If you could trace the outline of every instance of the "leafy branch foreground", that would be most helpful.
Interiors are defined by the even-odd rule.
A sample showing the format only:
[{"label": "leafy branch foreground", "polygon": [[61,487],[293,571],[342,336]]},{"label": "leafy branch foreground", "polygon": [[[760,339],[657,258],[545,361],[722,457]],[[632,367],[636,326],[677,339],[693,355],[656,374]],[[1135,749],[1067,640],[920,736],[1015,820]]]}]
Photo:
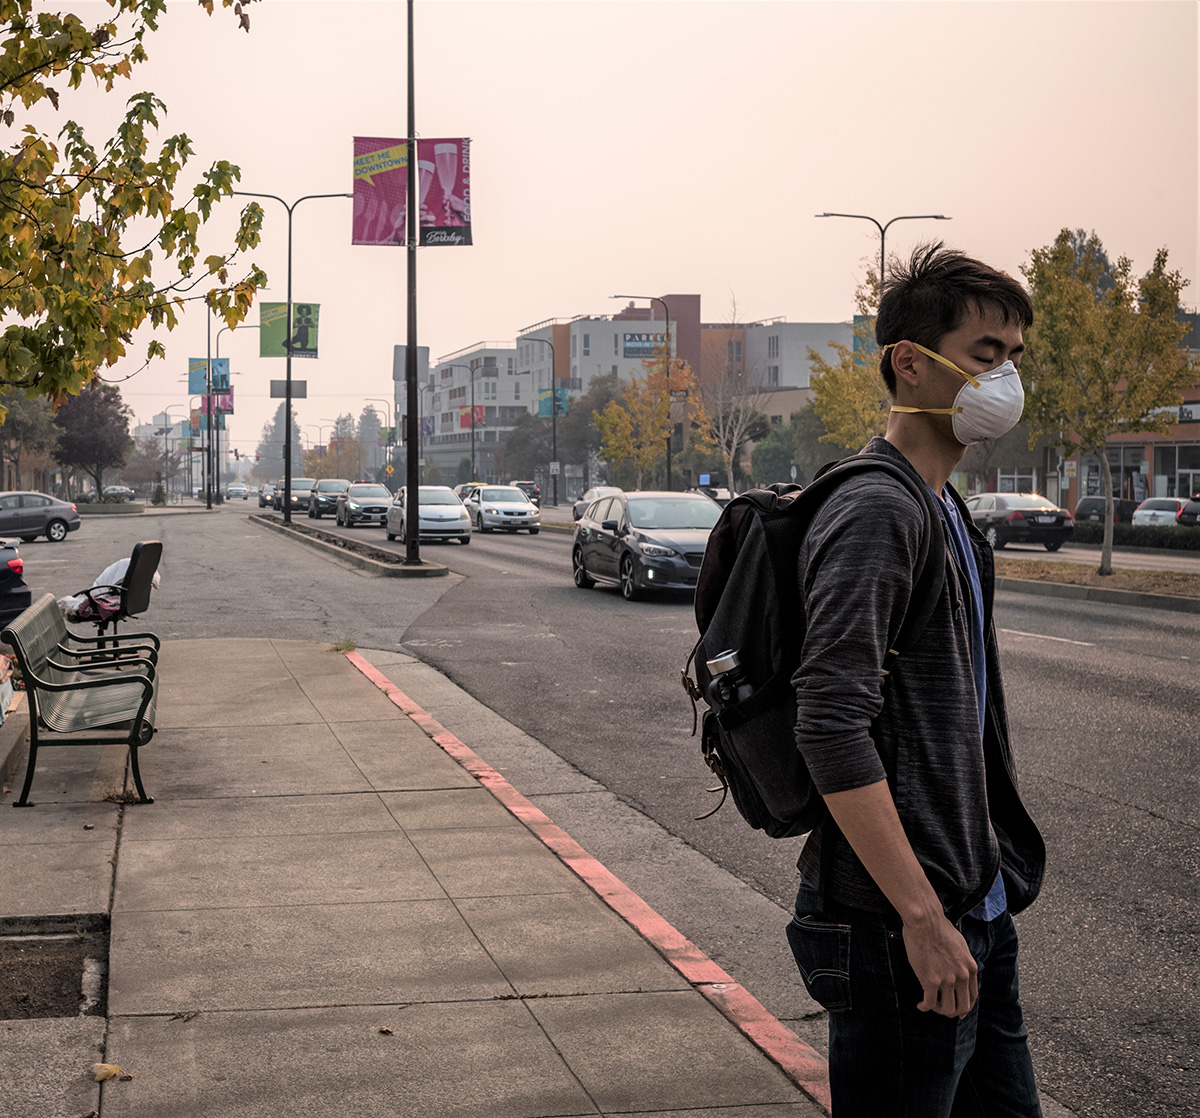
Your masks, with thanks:
[{"label": "leafy branch foreground", "polygon": [[1115,567],[1111,575],[1100,576],[1095,565],[1051,561],[1008,558],[997,555],[995,559],[995,570],[998,577],[1059,583],[1200,599],[1200,574],[1176,571],[1144,570]]}]

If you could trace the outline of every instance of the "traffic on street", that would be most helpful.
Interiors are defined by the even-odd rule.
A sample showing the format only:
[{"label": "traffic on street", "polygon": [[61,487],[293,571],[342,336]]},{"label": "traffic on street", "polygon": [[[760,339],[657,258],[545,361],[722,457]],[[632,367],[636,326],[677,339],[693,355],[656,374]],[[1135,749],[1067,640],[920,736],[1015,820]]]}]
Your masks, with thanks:
[{"label": "traffic on street", "polygon": [[[578,796],[549,797],[548,812],[691,939],[809,1043],[821,1047],[824,1021],[798,980],[781,933],[793,898],[798,840],[773,841],[749,830],[729,805],[703,819],[716,803],[678,676],[696,636],[689,591],[669,590],[628,602],[617,582],[581,590],[573,576],[570,531],[475,534],[473,545],[422,543],[423,556],[451,569],[447,579],[377,579],[253,525],[255,511],[238,502],[211,514],[171,516],[131,523],[125,518],[95,518],[63,544],[35,543],[22,548],[26,578],[35,594],[83,586],[139,537],[164,540],[163,583],[152,600],[153,623],[164,638],[262,633],[406,652],[437,669],[456,687],[590,780],[664,843],[665,854],[646,865],[647,839],[631,842],[630,825],[605,826]],[[1194,1096],[1194,1055],[1200,1032],[1195,970],[1197,779],[1193,748],[1200,693],[1195,674],[1200,615],[999,593],[996,611],[1022,793],[1046,835],[1050,855],[1043,897],[1016,922],[1023,942],[1023,993],[1038,1073],[1046,1095],[1071,1114],[1178,1114]],[[353,539],[395,549],[378,527],[339,529]],[[537,765],[508,779],[536,784]],[[705,879],[679,867],[701,858]]]}]

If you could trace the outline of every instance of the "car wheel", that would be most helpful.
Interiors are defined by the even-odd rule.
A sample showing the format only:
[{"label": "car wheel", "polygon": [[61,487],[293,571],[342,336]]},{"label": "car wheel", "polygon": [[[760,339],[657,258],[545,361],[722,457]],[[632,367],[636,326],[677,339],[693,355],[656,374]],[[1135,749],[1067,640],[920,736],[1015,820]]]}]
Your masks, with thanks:
[{"label": "car wheel", "polygon": [[482,512],[478,518],[477,526],[478,530],[481,534],[490,532],[492,529],[484,525]]},{"label": "car wheel", "polygon": [[990,526],[984,532],[985,538],[992,549],[997,551],[1003,549],[1005,542],[995,526]]},{"label": "car wheel", "polygon": [[587,574],[583,559],[581,548],[575,547],[572,554],[572,562],[574,583],[577,588],[586,589],[594,587],[595,581]]},{"label": "car wheel", "polygon": [[536,527],[528,529],[531,536],[539,534],[540,529]]},{"label": "car wheel", "polygon": [[46,538],[52,542],[61,542],[68,536],[68,527],[65,521],[60,519],[56,519],[49,522],[46,529]]},{"label": "car wheel", "polygon": [[20,538],[22,542],[27,543],[31,543],[35,541],[37,537],[35,536],[21,536]]},{"label": "car wheel", "polygon": [[386,533],[386,537],[389,542],[395,541],[396,535],[389,531]]},{"label": "car wheel", "polygon": [[1060,541],[1044,541],[1044,545],[1047,551],[1053,552],[1059,550],[1062,546],[1063,541],[1059,540]]},{"label": "car wheel", "polygon": [[471,541],[470,535],[465,535],[467,536],[460,537],[459,542],[464,545],[469,545]]},{"label": "car wheel", "polygon": [[628,601],[633,601],[641,596],[641,592],[637,585],[634,565],[631,558],[628,554],[623,557],[620,566],[620,586],[623,597]]}]

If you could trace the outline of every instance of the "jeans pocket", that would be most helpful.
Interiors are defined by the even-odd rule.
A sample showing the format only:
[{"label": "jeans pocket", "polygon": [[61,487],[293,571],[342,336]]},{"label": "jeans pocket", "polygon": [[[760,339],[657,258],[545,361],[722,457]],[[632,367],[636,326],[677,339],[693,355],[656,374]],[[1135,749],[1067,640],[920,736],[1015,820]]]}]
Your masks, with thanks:
[{"label": "jeans pocket", "polygon": [[816,916],[797,914],[787,926],[787,937],[805,987],[812,998],[829,1011],[844,1011],[852,1008],[851,1001],[849,966],[851,929],[849,925],[837,923]]}]

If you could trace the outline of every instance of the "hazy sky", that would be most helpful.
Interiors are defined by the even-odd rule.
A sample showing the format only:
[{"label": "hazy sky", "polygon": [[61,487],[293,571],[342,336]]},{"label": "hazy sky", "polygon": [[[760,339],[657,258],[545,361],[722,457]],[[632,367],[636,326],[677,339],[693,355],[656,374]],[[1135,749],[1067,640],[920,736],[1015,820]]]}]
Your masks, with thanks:
[{"label": "hazy sky", "polygon": [[[615,311],[611,293],[701,293],[706,321],[727,321],[734,298],[740,320],[845,321],[866,262],[878,260],[878,233],[868,222],[813,217],[826,210],[875,215],[944,213],[952,222],[899,222],[888,231],[889,253],[935,235],[1013,273],[1064,226],[1096,230],[1111,256],[1128,255],[1143,272],[1163,245],[1189,282],[1184,302],[1198,304],[1198,6],[1193,0],[945,0],[941,2],[614,0],[544,0],[540,2],[417,0],[416,116],[418,136],[471,136],[474,246],[424,248],[418,256],[419,336],[435,358],[480,340],[511,340],[518,329],[546,318]],[[63,113],[109,130],[128,94],[152,88],[169,106],[162,135],[185,130],[196,145],[196,169],[219,157],[241,165],[242,188],[286,197],[350,190],[353,135],[403,136],[406,121],[405,4],[400,0],[269,0],[251,5],[251,32],[239,32],[228,10],[207,17],[191,0],[177,0],[147,43],[151,60],[109,95],[88,89],[63,96]],[[309,398],[296,404],[301,427],[362,409],[366,397],[392,399],[391,349],[405,338],[404,249],[350,246],[350,200],[306,201],[294,220],[294,298],[321,303],[320,360],[293,362],[293,376],[307,378]],[[283,361],[258,359],[257,330],[223,334],[220,353],[231,358],[237,402],[229,445],[251,451],[274,408],[267,381],[283,377]],[[205,353],[205,313],[197,306],[164,341],[168,356],[120,386],[140,422],[168,404],[186,405],[186,360]],[[286,220],[282,206],[268,201],[264,241],[252,257],[271,275],[268,301],[286,297]],[[214,252],[233,224],[233,202],[207,240]],[[140,365],[144,337],[130,359],[104,375],[117,380]],[[93,21],[109,10],[101,4],[63,3]]]}]

